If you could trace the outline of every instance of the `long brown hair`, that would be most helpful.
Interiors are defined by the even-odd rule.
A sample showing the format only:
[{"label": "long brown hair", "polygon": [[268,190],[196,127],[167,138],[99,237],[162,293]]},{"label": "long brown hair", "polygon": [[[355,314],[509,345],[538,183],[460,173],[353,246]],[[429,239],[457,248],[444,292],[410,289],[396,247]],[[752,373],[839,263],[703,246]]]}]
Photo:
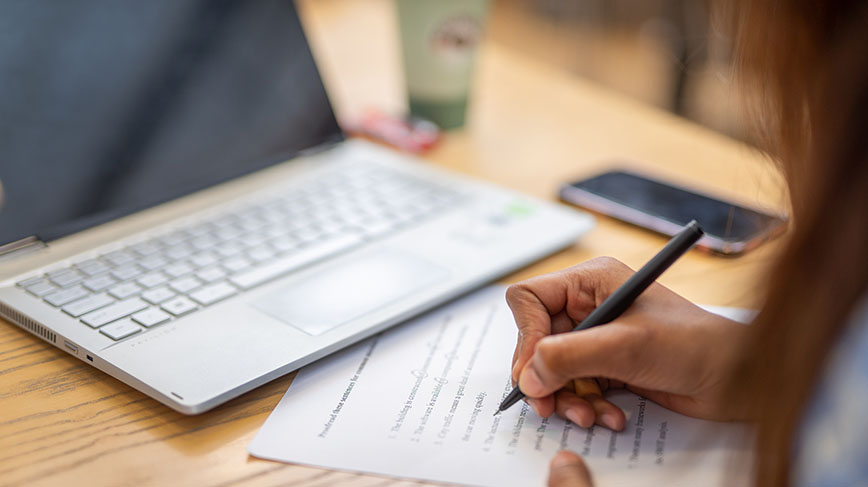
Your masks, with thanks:
[{"label": "long brown hair", "polygon": [[798,430],[810,396],[822,374],[824,364],[868,288],[868,264],[864,259],[868,250],[868,4],[860,0],[732,0],[724,14],[733,27],[737,65],[749,99],[747,106],[762,141],[787,178],[792,206],[792,227],[786,247],[770,274],[765,306],[752,328],[753,335],[731,377],[728,400],[747,403],[758,423],[756,481],[759,486],[787,485]]}]

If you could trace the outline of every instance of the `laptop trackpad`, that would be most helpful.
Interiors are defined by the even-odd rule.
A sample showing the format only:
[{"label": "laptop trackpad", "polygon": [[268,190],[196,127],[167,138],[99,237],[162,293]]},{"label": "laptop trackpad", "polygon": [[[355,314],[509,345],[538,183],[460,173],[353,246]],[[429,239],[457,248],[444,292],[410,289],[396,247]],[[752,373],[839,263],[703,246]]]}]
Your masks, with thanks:
[{"label": "laptop trackpad", "polygon": [[279,290],[262,297],[251,303],[256,309],[312,335],[319,335],[380,308],[445,279],[448,275],[447,271],[420,257],[392,250],[375,253],[355,260],[325,266],[313,274],[295,281]]}]

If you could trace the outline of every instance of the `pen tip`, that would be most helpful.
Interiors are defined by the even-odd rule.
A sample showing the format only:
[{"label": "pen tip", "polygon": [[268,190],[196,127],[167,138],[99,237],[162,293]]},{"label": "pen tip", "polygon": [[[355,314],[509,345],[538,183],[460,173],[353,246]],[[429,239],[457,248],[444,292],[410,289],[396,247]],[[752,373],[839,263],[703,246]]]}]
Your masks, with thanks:
[{"label": "pen tip", "polygon": [[494,414],[493,416],[496,416],[500,414],[502,412],[499,410],[497,410]]}]

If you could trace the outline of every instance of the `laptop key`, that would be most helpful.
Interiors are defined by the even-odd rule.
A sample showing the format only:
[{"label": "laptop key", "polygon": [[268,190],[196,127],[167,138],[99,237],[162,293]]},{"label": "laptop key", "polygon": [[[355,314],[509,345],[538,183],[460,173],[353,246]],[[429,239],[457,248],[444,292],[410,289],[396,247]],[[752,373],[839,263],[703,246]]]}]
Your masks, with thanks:
[{"label": "laptop key", "polygon": [[111,295],[119,299],[125,299],[140,293],[144,289],[132,281],[128,283],[123,283],[113,287],[108,291]]},{"label": "laptop key", "polygon": [[38,276],[17,282],[17,285],[20,287],[27,288],[34,285],[44,282],[42,276]]},{"label": "laptop key", "polygon": [[130,248],[136,253],[141,256],[146,257],[156,253],[160,251],[160,246],[152,242],[143,242],[138,244],[132,245]]},{"label": "laptop key", "polygon": [[111,269],[107,264],[99,260],[92,259],[87,261],[81,262],[76,265],[77,269],[84,274],[89,277],[93,277],[107,272]]},{"label": "laptop key", "polygon": [[240,227],[247,232],[254,232],[267,224],[267,222],[254,217],[251,214],[251,216],[242,220],[239,224]]},{"label": "laptop key", "polygon": [[218,257],[211,252],[201,252],[194,255],[189,259],[189,263],[199,268],[206,267],[212,265],[218,261]]},{"label": "laptop key", "polygon": [[136,313],[131,316],[131,319],[140,324],[146,327],[151,327],[165,322],[171,319],[171,315],[157,308],[150,308],[143,311]]},{"label": "laptop key", "polygon": [[105,260],[117,267],[134,262],[135,258],[131,253],[124,251],[118,250],[105,255],[103,258]]},{"label": "laptop key", "polygon": [[148,302],[152,304],[158,304],[171,298],[176,296],[176,293],[166,287],[159,287],[154,289],[149,290],[142,293],[141,298]]},{"label": "laptop key", "polygon": [[125,265],[114,270],[111,274],[119,280],[124,281],[131,279],[141,274],[142,270],[137,266],[133,264]]},{"label": "laptop key", "polygon": [[223,257],[226,258],[232,257],[239,254],[243,249],[244,251],[244,246],[235,241],[228,241],[215,247],[216,252]]},{"label": "laptop key", "polygon": [[267,264],[249,271],[236,274],[229,279],[231,283],[243,289],[248,289],[316,261],[358,245],[362,240],[358,235],[346,235],[334,239],[320,242],[316,245],[305,248],[297,252],[275,259]]},{"label": "laptop key", "polygon": [[64,305],[61,309],[66,313],[74,317],[78,317],[84,314],[98,309],[113,303],[116,301],[105,293],[99,293],[101,294],[92,295]]},{"label": "laptop key", "polygon": [[203,281],[207,283],[213,283],[220,280],[224,279],[226,276],[226,272],[218,267],[213,267],[206,269],[204,269],[196,273],[196,277]]},{"label": "laptop key", "polygon": [[115,279],[109,275],[102,275],[97,277],[96,277],[83,281],[82,285],[86,288],[94,292],[98,292],[103,290],[117,283]]},{"label": "laptop key", "polygon": [[42,297],[59,289],[52,284],[46,281],[42,281],[38,283],[28,286],[26,289],[28,292],[38,297]]},{"label": "laptop key", "polygon": [[153,273],[146,274],[138,278],[136,281],[138,284],[146,288],[152,288],[166,283],[169,279],[167,276],[160,272],[151,272]]},{"label": "laptop key", "polygon": [[180,261],[172,264],[163,269],[163,273],[164,272],[173,278],[177,278],[190,273],[194,271],[193,267],[185,262]]},{"label": "laptop key", "polygon": [[165,302],[161,306],[161,308],[175,316],[181,316],[197,309],[197,305],[192,301],[182,296],[180,296]]},{"label": "laptop key", "polygon": [[230,272],[236,272],[248,269],[252,266],[251,262],[243,257],[237,256],[222,262],[223,267]]},{"label": "laptop key", "polygon": [[226,237],[219,235],[220,231],[226,228],[234,226],[238,221],[238,219],[236,215],[230,213],[224,216],[222,216],[211,222],[215,229],[215,233],[222,239],[231,238],[233,237]]},{"label": "laptop key", "polygon": [[101,333],[116,341],[133,335],[142,331],[142,328],[129,319],[124,319],[103,327],[100,330]]},{"label": "laptop key", "polygon": [[235,287],[225,282],[222,282],[217,284],[206,286],[189,294],[189,297],[200,304],[206,306],[222,300],[235,294],[237,290]]},{"label": "laptop key", "polygon": [[117,320],[123,318],[148,307],[146,302],[138,298],[130,298],[89,313],[81,317],[82,322],[93,328],[98,328]]},{"label": "laptop key", "polygon": [[194,249],[185,243],[181,243],[168,248],[164,253],[165,255],[174,260],[178,260],[183,259],[189,256],[193,253]]},{"label": "laptop key", "polygon": [[207,250],[213,247],[219,243],[219,240],[210,234],[206,234],[195,238],[191,240],[191,244],[196,250],[201,251]]},{"label": "laptop key", "polygon": [[186,237],[182,233],[178,232],[175,232],[159,237],[159,241],[166,247],[171,247],[180,244],[186,240]]},{"label": "laptop key", "polygon": [[212,229],[211,225],[208,223],[202,223],[195,226],[186,229],[187,234],[194,238],[208,234]]},{"label": "laptop key", "polygon": [[138,265],[149,271],[153,271],[161,268],[167,265],[168,261],[164,257],[159,254],[152,254],[145,258],[138,261]]},{"label": "laptop key", "polygon": [[261,218],[266,221],[270,224],[278,224],[283,222],[286,218],[285,214],[276,209],[266,209],[261,213]]},{"label": "laptop key", "polygon": [[266,245],[260,245],[251,249],[247,253],[247,257],[254,261],[258,263],[266,261],[274,257],[276,252]]},{"label": "laptop key", "polygon": [[90,294],[87,290],[80,286],[74,286],[74,287],[63,289],[45,296],[43,300],[56,307],[61,306],[86,296]]},{"label": "laptop key", "polygon": [[265,230],[264,235],[269,239],[274,239],[285,235],[291,232],[292,228],[283,224],[283,222],[273,224]]},{"label": "laptop key", "polygon": [[271,245],[279,252],[286,252],[294,249],[299,246],[299,242],[294,238],[290,236],[281,236],[271,241]]},{"label": "laptop key", "polygon": [[169,283],[169,287],[173,290],[179,293],[186,293],[201,286],[202,282],[192,276],[184,277],[174,280]]},{"label": "laptop key", "polygon": [[263,243],[269,239],[266,234],[262,232],[251,231],[251,232],[239,237],[236,241],[246,247],[255,247]]},{"label": "laptop key", "polygon": [[324,232],[322,232],[318,227],[308,226],[294,232],[293,235],[298,239],[301,244],[308,244],[317,240],[324,236]]},{"label": "laptop key", "polygon": [[58,286],[63,287],[68,287],[79,282],[83,279],[83,276],[77,272],[70,270],[64,270],[59,272],[49,273],[49,280]]},{"label": "laptop key", "polygon": [[244,232],[233,225],[231,226],[227,225],[227,226],[221,228],[215,233],[220,240],[225,241],[232,240],[241,236]]}]

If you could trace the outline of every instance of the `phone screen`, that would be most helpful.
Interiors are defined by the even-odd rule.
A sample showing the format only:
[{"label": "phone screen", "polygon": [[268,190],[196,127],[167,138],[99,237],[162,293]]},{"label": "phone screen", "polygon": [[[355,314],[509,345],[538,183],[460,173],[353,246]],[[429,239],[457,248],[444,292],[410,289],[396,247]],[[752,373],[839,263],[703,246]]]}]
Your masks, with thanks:
[{"label": "phone screen", "polygon": [[633,174],[620,171],[613,171],[569,185],[573,187],[652,216],[683,226],[695,219],[706,233],[726,241],[744,242],[777,226],[784,221],[780,218],[762,213]]}]

